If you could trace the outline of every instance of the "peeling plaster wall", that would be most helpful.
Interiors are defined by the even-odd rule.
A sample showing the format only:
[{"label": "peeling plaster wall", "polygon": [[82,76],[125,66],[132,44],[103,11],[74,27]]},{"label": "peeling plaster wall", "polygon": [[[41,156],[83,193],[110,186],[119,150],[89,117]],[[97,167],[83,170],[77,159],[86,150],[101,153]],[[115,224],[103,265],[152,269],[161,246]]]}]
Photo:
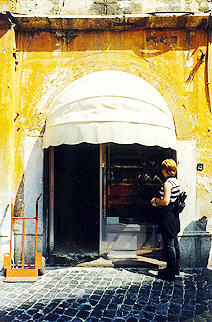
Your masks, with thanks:
[{"label": "peeling plaster wall", "polygon": [[[201,55],[206,52],[206,33],[202,30],[136,30],[116,32],[98,32],[40,31],[23,31],[10,29],[1,31],[0,38],[0,64],[2,72],[0,76],[0,107],[4,116],[1,120],[0,135],[0,149],[2,160],[0,167],[0,171],[2,179],[0,183],[0,238],[4,238],[1,243],[0,254],[4,253],[9,244],[10,211],[7,206],[12,198],[15,202],[15,215],[26,216],[34,212],[35,199],[43,188],[43,153],[41,145],[45,122],[48,112],[56,95],[74,80],[86,74],[101,70],[113,69],[127,72],[143,78],[155,87],[166,100],[175,120],[177,137],[180,142],[179,149],[179,158],[183,161],[183,165],[180,169],[180,177],[192,203],[182,220],[183,255],[184,265],[195,265],[194,258],[186,256],[190,246],[190,254],[195,253],[196,249],[202,248],[200,256],[204,257],[203,264],[207,261],[208,238],[207,233],[212,232],[211,218],[212,210],[211,196],[212,168],[212,145],[211,114],[205,93],[205,61],[198,65]],[[44,216],[41,203],[40,207],[39,230],[39,250],[43,247]],[[27,227],[27,258],[32,257],[33,250],[30,237],[33,233],[31,227]],[[20,244],[21,227],[18,223],[15,227],[15,240]],[[203,171],[197,173],[196,168],[197,163],[204,163]],[[20,247],[17,247],[16,256],[20,257]],[[209,72],[212,76],[212,64],[210,63]],[[200,236],[206,235],[202,240],[199,246]],[[193,232],[197,233],[195,238]]]},{"label": "peeling plaster wall", "polygon": [[15,42],[14,41],[14,34],[12,30],[0,30],[0,66],[1,70],[0,77],[0,113],[1,117],[0,120],[1,124],[0,129],[0,172],[1,176],[0,185],[0,269],[3,262],[3,256],[2,254],[9,251],[10,229],[10,218],[12,181],[13,153],[12,149],[13,143],[13,101],[14,71],[13,50]]},{"label": "peeling plaster wall", "polygon": [[[24,201],[18,204],[24,204],[24,209],[22,215],[24,214],[27,217],[34,217],[36,214],[36,200],[41,193],[43,194],[43,157],[44,153],[42,149],[42,137],[37,137],[25,136],[23,144],[24,152],[23,150],[24,158],[24,189],[21,189],[21,194]],[[27,246],[25,250],[25,261],[28,263],[33,264],[34,259],[35,245],[35,220],[26,220],[25,227],[25,231],[26,235],[25,240]],[[39,202],[38,213],[38,252],[43,252],[43,233],[44,229],[43,212],[43,195]],[[22,242],[22,221],[15,221],[14,226],[15,242],[20,246]],[[21,247],[16,247],[14,256],[17,263],[21,257]]]},{"label": "peeling plaster wall", "polygon": [[20,13],[43,14],[52,15],[50,14],[65,15],[102,15],[106,14],[110,15],[127,14],[141,14],[145,13],[162,11],[166,12],[181,11],[198,12],[202,12],[207,11],[212,8],[212,4],[210,0],[181,0],[177,1],[163,0],[159,1],[153,0],[152,1],[146,0],[38,0],[17,0],[16,12]]},{"label": "peeling plaster wall", "polygon": [[[211,115],[206,101],[204,79],[205,65],[201,64],[195,74],[187,81],[197,63],[202,52],[206,51],[206,36],[204,31],[173,31],[141,30],[116,33],[112,32],[82,32],[70,33],[63,31],[47,32],[43,31],[35,32],[26,31],[17,32],[16,39],[15,71],[16,79],[16,111],[19,115],[15,123],[15,183],[19,184],[17,208],[16,212],[28,215],[33,209],[33,201],[43,186],[42,171],[43,154],[39,141],[42,136],[44,123],[52,102],[58,93],[72,81],[84,75],[98,70],[113,69],[132,73],[150,82],[166,99],[175,120],[177,136],[182,143],[179,147],[179,158],[184,161],[180,171],[180,177],[192,203],[187,208],[185,217],[182,217],[182,256],[184,265],[195,265],[194,260],[187,254],[188,244],[192,255],[199,246],[199,235],[203,236],[209,228],[203,225],[201,221],[204,216],[209,219],[212,212],[212,205],[210,201],[212,170],[211,162],[212,140],[210,128],[211,124]],[[39,230],[39,247],[42,247],[43,227],[41,221]],[[204,163],[204,170],[200,172],[195,171],[197,162]],[[203,263],[207,262],[207,250],[202,243],[202,255],[204,258]],[[15,229],[17,242],[20,241],[20,226]],[[38,144],[31,155],[29,147],[35,143]],[[33,248],[29,247],[27,255],[29,258]],[[34,160],[31,167],[26,160]],[[38,166],[33,170],[35,159]],[[17,256],[21,250],[17,249]]]}]

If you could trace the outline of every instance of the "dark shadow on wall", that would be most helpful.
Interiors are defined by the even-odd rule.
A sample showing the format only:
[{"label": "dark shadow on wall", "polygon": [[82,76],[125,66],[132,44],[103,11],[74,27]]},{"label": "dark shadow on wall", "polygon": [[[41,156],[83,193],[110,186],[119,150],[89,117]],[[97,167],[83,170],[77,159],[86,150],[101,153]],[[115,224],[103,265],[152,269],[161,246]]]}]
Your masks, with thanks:
[{"label": "dark shadow on wall", "polygon": [[4,30],[0,30],[0,38],[1,38],[7,33],[9,29],[2,29]]},{"label": "dark shadow on wall", "polygon": [[[36,140],[28,143],[28,148],[26,145],[25,149],[31,148],[26,166],[23,174],[18,186],[15,198],[13,202],[13,213],[14,217],[36,217],[36,200],[40,194],[43,193],[42,183],[43,173],[43,167],[41,155],[42,154],[41,139],[39,136]],[[34,263],[35,245],[35,227],[36,221],[33,219],[25,219],[25,245],[24,249],[25,255],[25,263],[30,264]],[[15,219],[13,222],[13,228],[14,238],[12,246],[12,250],[14,251],[15,264],[20,264],[22,261],[22,253],[23,219]],[[45,232],[45,224],[47,215],[44,210],[43,204],[43,194],[41,198],[39,201],[38,216],[38,252],[42,252],[46,253],[45,240],[46,239]],[[33,148],[30,147],[33,143]]]},{"label": "dark shadow on wall", "polygon": [[212,242],[211,234],[207,230],[207,223],[208,219],[205,215],[202,218],[196,221],[193,221],[184,229],[183,234],[180,240],[181,258],[181,267],[207,267],[211,246],[211,240]]},{"label": "dark shadow on wall", "polygon": [[7,205],[4,212],[2,217],[0,221],[0,237],[2,235],[3,231],[1,232],[4,222],[6,218],[7,213],[9,206],[9,204],[7,204]]}]

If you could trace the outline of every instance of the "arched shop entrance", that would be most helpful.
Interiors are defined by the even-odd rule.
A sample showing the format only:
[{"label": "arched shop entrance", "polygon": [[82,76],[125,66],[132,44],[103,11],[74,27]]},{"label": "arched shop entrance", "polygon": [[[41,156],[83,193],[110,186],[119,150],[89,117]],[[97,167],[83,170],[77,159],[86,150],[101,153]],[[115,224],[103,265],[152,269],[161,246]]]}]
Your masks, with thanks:
[{"label": "arched shop entrance", "polygon": [[110,256],[115,256],[124,252],[127,257],[146,249],[160,248],[160,238],[155,223],[155,215],[149,203],[151,196],[157,192],[161,179],[160,164],[163,159],[169,157],[176,159],[176,138],[173,118],[166,102],[157,90],[151,85],[139,77],[124,72],[114,71],[101,71],[84,76],[69,85],[54,100],[47,119],[46,129],[43,140],[43,147],[49,150],[49,168],[50,172],[49,199],[49,248],[51,253],[56,249],[68,253],[95,253],[102,254],[106,253]]}]

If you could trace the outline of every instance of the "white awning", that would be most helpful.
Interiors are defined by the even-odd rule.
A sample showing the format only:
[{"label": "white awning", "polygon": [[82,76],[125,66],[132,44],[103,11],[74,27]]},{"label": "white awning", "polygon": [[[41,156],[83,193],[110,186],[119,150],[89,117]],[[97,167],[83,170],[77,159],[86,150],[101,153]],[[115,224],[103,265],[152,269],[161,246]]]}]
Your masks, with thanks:
[{"label": "white awning", "polygon": [[63,144],[67,144],[72,145],[84,142],[98,144],[110,142],[121,144],[130,144],[137,143],[149,146],[158,146],[176,149],[176,141],[175,128],[172,115],[167,104],[159,92],[150,84],[141,78],[128,73],[110,70],[95,72],[84,76],[73,82],[62,91],[56,98],[53,103],[47,118],[46,128],[43,140],[43,147],[56,146]]}]

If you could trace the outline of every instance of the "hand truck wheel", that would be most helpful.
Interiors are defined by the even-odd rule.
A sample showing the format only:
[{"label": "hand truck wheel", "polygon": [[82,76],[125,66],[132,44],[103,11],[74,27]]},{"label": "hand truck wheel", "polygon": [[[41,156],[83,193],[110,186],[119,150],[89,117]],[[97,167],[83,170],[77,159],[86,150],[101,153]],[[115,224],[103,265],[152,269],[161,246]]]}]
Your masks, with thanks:
[{"label": "hand truck wheel", "polygon": [[46,262],[45,258],[46,257],[42,256],[42,266],[39,270],[38,268],[38,275],[41,276],[45,274]]}]

